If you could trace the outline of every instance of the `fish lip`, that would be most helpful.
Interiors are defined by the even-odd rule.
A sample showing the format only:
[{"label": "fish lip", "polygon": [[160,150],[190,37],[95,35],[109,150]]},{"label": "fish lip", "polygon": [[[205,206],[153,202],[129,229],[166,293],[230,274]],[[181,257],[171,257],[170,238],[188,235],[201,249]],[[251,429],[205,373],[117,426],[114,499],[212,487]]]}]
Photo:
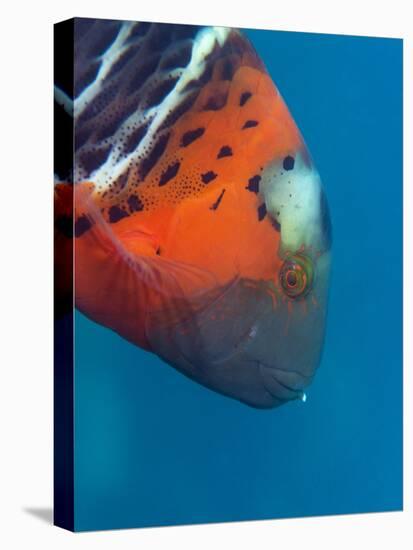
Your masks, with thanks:
[{"label": "fish lip", "polygon": [[[307,376],[297,371],[292,370],[288,371],[277,367],[267,365],[261,362],[258,362],[258,367],[265,389],[275,398],[282,401],[287,401],[295,399],[302,399],[304,394],[303,388],[310,384],[312,377]],[[294,387],[285,380],[288,375],[296,375],[301,379],[298,385],[300,387]]]}]

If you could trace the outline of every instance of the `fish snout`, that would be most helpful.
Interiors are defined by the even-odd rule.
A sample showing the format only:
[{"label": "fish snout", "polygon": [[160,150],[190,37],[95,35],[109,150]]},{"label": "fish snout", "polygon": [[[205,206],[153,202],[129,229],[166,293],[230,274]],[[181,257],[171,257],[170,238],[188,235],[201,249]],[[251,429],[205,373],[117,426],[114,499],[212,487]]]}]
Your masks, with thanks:
[{"label": "fish snout", "polygon": [[297,371],[287,371],[279,368],[267,366],[259,362],[259,371],[264,388],[272,397],[272,407],[280,405],[288,401],[298,399],[305,400],[305,395],[304,388],[311,383],[311,377],[308,377]]}]

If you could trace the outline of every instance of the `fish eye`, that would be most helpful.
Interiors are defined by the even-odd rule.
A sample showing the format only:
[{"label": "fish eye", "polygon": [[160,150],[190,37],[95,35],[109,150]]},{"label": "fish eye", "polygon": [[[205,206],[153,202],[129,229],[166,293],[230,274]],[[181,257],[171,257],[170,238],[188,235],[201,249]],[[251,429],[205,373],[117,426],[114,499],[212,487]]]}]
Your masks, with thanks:
[{"label": "fish eye", "polygon": [[289,257],[284,263],[280,271],[280,275],[279,276],[281,285],[286,295],[292,298],[304,297],[311,290],[313,279],[313,271],[311,259],[306,256],[300,254]]}]

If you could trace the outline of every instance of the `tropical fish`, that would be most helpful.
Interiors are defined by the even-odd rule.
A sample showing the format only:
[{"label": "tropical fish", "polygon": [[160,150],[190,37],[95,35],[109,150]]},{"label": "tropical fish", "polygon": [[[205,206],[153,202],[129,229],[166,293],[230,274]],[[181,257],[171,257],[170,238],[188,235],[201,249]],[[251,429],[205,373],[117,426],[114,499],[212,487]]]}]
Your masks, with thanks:
[{"label": "tropical fish", "polygon": [[[56,102],[74,116],[74,157],[73,176],[75,304],[82,313],[136,345],[155,354],[193,380],[217,392],[259,408],[271,408],[293,399],[303,399],[320,361],[325,329],[331,248],[331,226],[326,198],[317,172],[302,137],[279,92],[250,42],[241,31],[230,28],[75,19],[74,91],[57,87]],[[68,183],[58,183],[56,193],[59,201]]]}]

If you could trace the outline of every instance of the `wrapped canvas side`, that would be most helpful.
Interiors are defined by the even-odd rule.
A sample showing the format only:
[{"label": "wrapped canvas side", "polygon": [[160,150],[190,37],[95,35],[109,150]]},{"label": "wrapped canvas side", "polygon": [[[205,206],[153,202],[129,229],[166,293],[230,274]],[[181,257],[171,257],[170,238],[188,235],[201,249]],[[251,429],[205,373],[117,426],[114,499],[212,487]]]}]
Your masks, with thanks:
[{"label": "wrapped canvas side", "polygon": [[74,19],[59,23],[54,26],[54,80],[58,90],[55,94],[54,107],[54,168],[55,176],[54,199],[54,524],[70,530],[74,530],[74,405],[73,300],[73,186],[72,182],[73,166],[73,118],[70,113],[73,84],[73,43]]}]

